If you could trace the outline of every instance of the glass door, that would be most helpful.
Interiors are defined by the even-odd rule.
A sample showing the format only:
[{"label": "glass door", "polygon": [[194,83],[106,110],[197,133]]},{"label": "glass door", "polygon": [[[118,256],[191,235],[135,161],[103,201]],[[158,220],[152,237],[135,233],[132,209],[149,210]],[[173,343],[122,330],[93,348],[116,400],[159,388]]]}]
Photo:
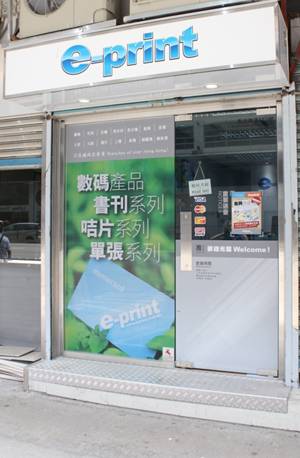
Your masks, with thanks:
[{"label": "glass door", "polygon": [[[41,180],[40,157],[35,158],[1,159],[0,164],[0,346],[15,346],[39,348],[41,337],[41,297],[40,293],[41,287],[40,273],[41,231]],[[21,163],[20,168],[9,168],[6,164]],[[35,168],[26,168],[28,162],[35,163]],[[8,350],[2,347],[3,354]]]},{"label": "glass door", "polygon": [[277,118],[275,108],[197,114],[176,119],[176,343],[176,359],[178,364],[190,367],[227,371],[277,375],[278,365],[278,208],[277,185]]}]

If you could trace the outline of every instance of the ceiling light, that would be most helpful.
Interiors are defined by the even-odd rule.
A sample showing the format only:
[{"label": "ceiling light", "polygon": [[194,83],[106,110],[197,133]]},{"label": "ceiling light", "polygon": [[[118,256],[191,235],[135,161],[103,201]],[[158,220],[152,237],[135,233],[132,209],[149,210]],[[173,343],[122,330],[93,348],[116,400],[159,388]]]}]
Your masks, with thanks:
[{"label": "ceiling light", "polygon": [[83,103],[88,103],[91,101],[89,99],[83,98],[78,100],[80,101],[78,102]]},{"label": "ceiling light", "polygon": [[214,83],[210,83],[212,84],[208,84],[204,86],[208,89],[214,89],[218,88],[218,85]]}]

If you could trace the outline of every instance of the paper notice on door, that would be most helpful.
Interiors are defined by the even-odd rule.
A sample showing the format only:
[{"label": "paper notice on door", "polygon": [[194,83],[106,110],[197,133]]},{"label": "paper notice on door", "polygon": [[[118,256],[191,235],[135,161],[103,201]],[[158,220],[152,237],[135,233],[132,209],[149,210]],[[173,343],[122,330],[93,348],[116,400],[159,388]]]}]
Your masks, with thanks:
[{"label": "paper notice on door", "polygon": [[189,194],[191,197],[195,196],[208,195],[212,194],[211,181],[210,179],[203,179],[199,180],[195,180],[189,181]]},{"label": "paper notice on door", "polygon": [[250,235],[260,235],[262,231],[262,194],[261,190],[256,192],[231,192],[232,208],[232,224],[231,231],[233,235],[249,234]]}]

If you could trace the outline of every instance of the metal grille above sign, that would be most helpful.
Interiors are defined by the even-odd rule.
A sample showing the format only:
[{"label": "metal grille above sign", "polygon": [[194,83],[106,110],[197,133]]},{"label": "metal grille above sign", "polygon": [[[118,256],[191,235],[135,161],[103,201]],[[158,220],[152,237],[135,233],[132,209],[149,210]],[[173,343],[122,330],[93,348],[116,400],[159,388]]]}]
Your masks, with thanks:
[{"label": "metal grille above sign", "polygon": [[32,156],[40,156],[42,152],[42,145],[44,126],[44,119],[43,115],[33,115],[29,116],[16,117],[2,118],[0,120],[0,158]]}]

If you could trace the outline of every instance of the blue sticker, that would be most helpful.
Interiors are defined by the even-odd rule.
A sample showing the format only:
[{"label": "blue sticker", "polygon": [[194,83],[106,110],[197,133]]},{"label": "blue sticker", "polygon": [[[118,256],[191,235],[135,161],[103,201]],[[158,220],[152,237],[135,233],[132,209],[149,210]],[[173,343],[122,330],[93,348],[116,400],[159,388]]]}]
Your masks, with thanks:
[{"label": "blue sticker", "polygon": [[153,338],[164,334],[171,326],[174,321],[174,300],[116,264],[108,260],[90,260],[73,294],[68,307],[76,316],[93,329],[97,324],[101,330],[108,331],[107,338],[111,343],[132,357],[137,358],[154,358],[155,352],[147,347],[147,343]]},{"label": "blue sticker", "polygon": [[272,187],[272,182],[269,178],[265,177],[262,177],[259,181],[258,183],[259,187],[265,190],[266,190]]},{"label": "blue sticker", "polygon": [[194,201],[197,203],[205,203],[207,202],[207,198],[204,196],[197,196],[199,197],[194,197]]}]

